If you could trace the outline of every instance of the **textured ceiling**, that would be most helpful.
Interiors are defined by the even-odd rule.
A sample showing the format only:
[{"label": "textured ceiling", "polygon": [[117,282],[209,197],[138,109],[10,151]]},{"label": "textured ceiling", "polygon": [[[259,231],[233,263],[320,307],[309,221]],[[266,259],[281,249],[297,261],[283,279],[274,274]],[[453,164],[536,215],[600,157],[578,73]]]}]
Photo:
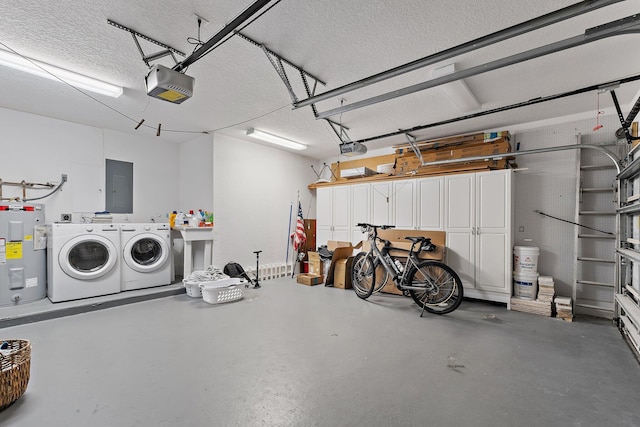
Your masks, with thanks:
[{"label": "textured ceiling", "polygon": [[[62,83],[45,80],[0,67],[0,106],[89,125],[154,136],[158,122],[162,124],[162,139],[179,142],[188,140],[205,131],[215,131],[244,140],[246,129],[254,127],[310,145],[304,154],[319,159],[337,157],[339,140],[325,121],[315,119],[309,107],[294,110],[287,90],[261,49],[236,36],[190,66],[186,73],[196,78],[194,97],[177,106],[146,96],[144,78],[148,70],[130,34],[107,24],[108,18],[189,54],[195,48],[186,39],[197,36],[196,13],[210,22],[201,29],[200,37],[204,42],[251,4],[247,1],[164,0],[142,1],[0,0],[0,43],[28,57],[124,86],[126,92],[118,99],[96,96],[91,98]],[[339,1],[282,0],[244,29],[243,33],[326,82],[328,86],[318,86],[317,94],[525,21],[577,2],[560,0],[488,0],[484,1],[366,0]],[[640,56],[635,51],[640,35],[631,34],[615,37],[464,79],[486,110],[614,80],[640,73]],[[431,79],[431,70],[454,61],[461,70],[584,33],[586,29],[640,12],[640,0],[627,0],[572,19],[317,104],[320,112],[363,99]],[[465,115],[437,87],[331,117],[349,128],[348,135],[353,141]],[[420,139],[471,132],[507,129],[511,125],[583,113],[597,115],[597,93],[590,93],[413,132]],[[615,90],[626,115],[640,88],[640,83],[632,82]],[[367,142],[370,149],[382,148],[407,141],[403,135]],[[286,67],[298,98],[305,98],[298,72]],[[611,97],[601,95],[600,108],[612,108]],[[142,48],[148,54],[162,49],[143,41]],[[168,57],[155,63],[173,66]],[[134,127],[142,118],[146,122],[136,131]]]}]

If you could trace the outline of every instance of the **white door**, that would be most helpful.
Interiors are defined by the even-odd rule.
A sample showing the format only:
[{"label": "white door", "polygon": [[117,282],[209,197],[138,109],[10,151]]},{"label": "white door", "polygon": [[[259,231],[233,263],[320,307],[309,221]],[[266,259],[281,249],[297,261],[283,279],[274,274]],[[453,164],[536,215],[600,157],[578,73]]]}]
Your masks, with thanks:
[{"label": "white door", "polygon": [[476,227],[476,289],[500,292],[510,292],[511,276],[511,221],[510,216],[511,170],[477,173],[476,178],[476,202],[477,206]]},{"label": "white door", "polygon": [[355,244],[367,238],[367,234],[362,232],[360,227],[356,227],[358,223],[370,223],[371,220],[370,215],[371,210],[370,205],[370,186],[367,184],[363,185],[357,185],[351,186],[351,210],[352,214],[351,229],[351,242]]},{"label": "white door", "polygon": [[350,241],[351,222],[350,217],[350,186],[346,185],[333,187],[333,215],[332,240],[343,241]]},{"label": "white door", "polygon": [[371,185],[372,191],[371,190],[372,204],[372,221],[373,225],[393,225],[391,222],[391,207],[392,185],[389,181],[388,183],[377,183]]},{"label": "white door", "polygon": [[475,205],[474,201],[475,187],[474,174],[465,174],[445,177],[445,226],[447,245],[446,262],[455,270],[462,280],[465,287],[473,288],[475,284]]},{"label": "white door", "polygon": [[418,206],[417,209],[417,228],[424,230],[444,230],[444,177],[435,177],[433,178],[424,178],[416,181]]},{"label": "white door", "polygon": [[415,184],[415,180],[411,179],[412,180],[406,180],[394,181],[392,184],[393,193],[392,202],[392,208],[394,215],[394,225],[399,229],[410,229],[412,230],[416,228],[416,207]]},{"label": "white door", "polygon": [[[333,220],[333,187],[325,187],[316,189],[316,242],[317,246],[326,245],[328,240],[332,240],[332,233],[331,229]],[[295,223],[295,219],[297,214],[296,207],[292,208],[292,228]]]}]

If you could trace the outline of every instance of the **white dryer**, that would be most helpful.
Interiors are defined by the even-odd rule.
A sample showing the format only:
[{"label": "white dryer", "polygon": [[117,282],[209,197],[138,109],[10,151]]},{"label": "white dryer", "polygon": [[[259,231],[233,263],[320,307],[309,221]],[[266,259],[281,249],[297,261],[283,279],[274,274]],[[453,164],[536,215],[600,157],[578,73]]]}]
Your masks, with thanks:
[{"label": "white dryer", "polygon": [[106,295],[120,292],[121,269],[120,252],[121,247],[119,228],[117,224],[86,224],[54,223],[47,226],[47,256],[48,286],[47,293],[50,300],[56,302]]},{"label": "white dryer", "polygon": [[120,232],[122,247],[122,273],[121,290],[125,291],[171,284],[171,246],[170,227],[168,223],[120,223]]}]

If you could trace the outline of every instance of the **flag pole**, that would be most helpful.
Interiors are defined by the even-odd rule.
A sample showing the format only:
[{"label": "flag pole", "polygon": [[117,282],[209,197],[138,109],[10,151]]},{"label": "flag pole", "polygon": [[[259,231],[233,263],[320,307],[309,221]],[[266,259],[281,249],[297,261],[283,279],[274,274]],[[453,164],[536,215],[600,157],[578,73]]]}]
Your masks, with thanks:
[{"label": "flag pole", "polygon": [[287,245],[285,261],[285,275],[287,274],[286,271],[288,270],[289,262],[289,249],[291,238],[291,232],[292,212],[292,202],[290,202],[289,222],[288,226],[287,239]]},{"label": "flag pole", "polygon": [[[292,268],[292,273],[291,278],[293,279],[295,276],[295,271],[296,265],[298,261],[299,245],[297,249],[294,248],[293,255],[294,256]],[[298,213],[298,212],[300,208],[300,202],[299,189],[297,192],[297,201],[298,206],[296,212],[296,224],[294,233],[298,234],[297,233]]]}]

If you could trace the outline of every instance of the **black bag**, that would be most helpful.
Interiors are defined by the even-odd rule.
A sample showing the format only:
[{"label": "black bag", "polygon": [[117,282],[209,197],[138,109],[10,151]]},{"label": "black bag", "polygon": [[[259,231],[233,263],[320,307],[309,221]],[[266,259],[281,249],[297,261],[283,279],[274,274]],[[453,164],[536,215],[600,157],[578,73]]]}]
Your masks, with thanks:
[{"label": "black bag", "polygon": [[251,281],[244,269],[239,263],[235,262],[230,262],[225,265],[223,270],[224,274],[225,274],[233,278],[244,278]]}]

